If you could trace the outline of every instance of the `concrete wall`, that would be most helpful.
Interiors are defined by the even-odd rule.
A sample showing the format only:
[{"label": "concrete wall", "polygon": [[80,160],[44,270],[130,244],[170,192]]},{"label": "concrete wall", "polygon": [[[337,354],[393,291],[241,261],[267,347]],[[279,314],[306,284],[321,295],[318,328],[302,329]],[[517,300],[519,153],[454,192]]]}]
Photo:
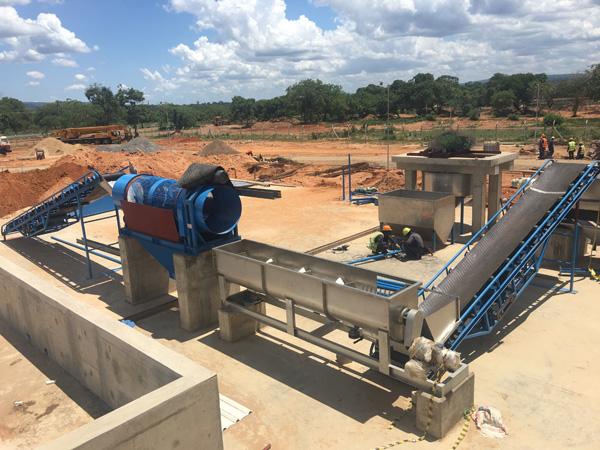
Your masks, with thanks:
[{"label": "concrete wall", "polygon": [[66,449],[71,448],[90,449],[197,448],[222,449],[222,441],[217,379],[215,374],[49,284],[0,256],[0,314],[16,329],[115,410],[108,414],[46,445],[45,449]]}]

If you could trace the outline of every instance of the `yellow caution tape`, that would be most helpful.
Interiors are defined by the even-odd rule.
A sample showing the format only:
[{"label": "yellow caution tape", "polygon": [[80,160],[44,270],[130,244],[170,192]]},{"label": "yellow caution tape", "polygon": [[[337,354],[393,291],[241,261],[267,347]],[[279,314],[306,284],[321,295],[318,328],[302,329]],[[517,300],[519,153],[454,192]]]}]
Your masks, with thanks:
[{"label": "yellow caution tape", "polygon": [[466,411],[465,412],[464,416],[465,418],[465,422],[459,436],[456,441],[452,447],[452,450],[456,450],[456,449],[460,444],[467,434],[471,419],[471,415],[475,409],[474,405],[472,408]]},{"label": "yellow caution tape", "polygon": [[[415,443],[424,440],[432,422],[433,416],[433,401],[437,387],[437,385],[441,377],[445,370],[444,363],[438,369],[435,380],[432,387],[432,391],[429,404],[428,411],[428,418],[425,430],[423,435],[417,439],[407,439],[400,441],[398,441],[381,446],[373,448],[372,450],[382,450],[397,446],[406,443],[410,442]],[[407,413],[412,407],[412,400],[408,408],[403,415]],[[399,419],[395,419],[393,423],[387,428],[389,429],[393,428],[393,424]]]},{"label": "yellow caution tape", "polygon": [[[596,227],[594,233],[594,237],[592,245],[592,250],[596,245],[598,228],[600,224],[600,205],[599,203],[598,214],[597,213]],[[592,253],[590,253],[588,266],[588,270],[590,273],[592,278],[596,280],[600,280],[600,275],[596,275],[596,272],[591,268],[592,258]]]}]

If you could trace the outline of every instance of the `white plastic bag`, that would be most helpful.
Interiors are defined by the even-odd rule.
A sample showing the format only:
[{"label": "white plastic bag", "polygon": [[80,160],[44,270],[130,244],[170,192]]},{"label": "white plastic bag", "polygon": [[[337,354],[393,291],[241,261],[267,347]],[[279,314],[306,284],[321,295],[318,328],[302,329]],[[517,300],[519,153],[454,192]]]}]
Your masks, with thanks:
[{"label": "white plastic bag", "polygon": [[456,371],[460,366],[460,353],[450,350],[446,348],[441,344],[434,344],[432,352],[432,362],[436,365],[440,366],[443,362],[446,369],[452,372]]},{"label": "white plastic bag", "polygon": [[405,370],[408,375],[412,378],[416,379],[425,380],[430,369],[429,364],[414,359],[410,359],[405,365]]},{"label": "white plastic bag", "polygon": [[419,337],[414,340],[412,344],[408,350],[410,358],[413,359],[413,358],[427,363],[431,362],[432,356],[432,351],[434,344],[434,342],[424,337]]}]

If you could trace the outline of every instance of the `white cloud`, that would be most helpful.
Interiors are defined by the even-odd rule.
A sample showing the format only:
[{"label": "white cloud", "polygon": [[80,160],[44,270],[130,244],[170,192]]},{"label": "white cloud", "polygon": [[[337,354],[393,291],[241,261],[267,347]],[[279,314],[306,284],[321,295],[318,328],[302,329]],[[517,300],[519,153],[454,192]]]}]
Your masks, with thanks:
[{"label": "white cloud", "polygon": [[40,82],[38,81],[31,81],[25,84],[27,86],[39,86],[40,84]]},{"label": "white cloud", "polygon": [[64,0],[37,0],[42,3],[46,3],[52,5],[61,5],[65,3]]},{"label": "white cloud", "polygon": [[88,77],[83,74],[76,74],[74,77],[76,81],[84,82],[88,80]]},{"label": "white cloud", "polygon": [[43,13],[38,15],[35,20],[21,18],[16,10],[9,6],[0,6],[0,46],[7,45],[12,49],[0,52],[0,63],[24,63],[41,61],[48,55],[63,53],[67,54],[76,53],[85,53],[90,51],[86,44],[76,37],[74,33],[64,28],[56,15]]},{"label": "white cloud", "polygon": [[89,66],[91,67],[89,67],[85,70],[90,71],[94,71],[96,70],[95,67]]},{"label": "white cloud", "polygon": [[65,88],[65,91],[82,90],[86,90],[86,86],[82,84],[74,84]]},{"label": "white cloud", "polygon": [[30,3],[30,0],[0,0],[0,6],[7,6],[18,5],[18,4],[22,5],[26,5]]},{"label": "white cloud", "polygon": [[305,78],[318,78],[327,83],[341,84],[347,92],[380,80],[409,79],[420,72],[457,76],[463,81],[484,79],[495,73],[539,72],[560,73],[578,70],[600,60],[600,26],[600,6],[597,0],[374,0],[367,5],[363,0],[310,0],[317,7],[329,8],[336,17],[333,30],[324,30],[305,15],[291,21],[286,15],[286,0],[171,0],[167,8],[171,13],[188,13],[194,16],[199,37],[193,43],[182,42],[168,51],[180,59],[181,65],[162,66],[162,72],[175,77],[166,79],[153,69],[142,69],[145,78],[158,91],[171,91],[180,86],[204,100],[213,100],[219,95],[226,99],[236,95],[258,98],[269,98],[283,94],[286,87]]},{"label": "white cloud", "polygon": [[52,64],[56,66],[69,67],[78,67],[78,64],[72,59],[68,57],[58,57],[52,60]]},{"label": "white cloud", "polygon": [[160,73],[156,71],[152,72],[145,68],[141,69],[144,79],[145,79],[153,83],[154,87],[154,91],[161,92],[169,93],[178,89],[180,86],[178,82],[172,79],[170,80],[165,79]]},{"label": "white cloud", "polygon": [[28,76],[34,79],[39,80],[44,78],[45,76],[46,75],[38,71],[30,71],[26,73],[27,75]]}]

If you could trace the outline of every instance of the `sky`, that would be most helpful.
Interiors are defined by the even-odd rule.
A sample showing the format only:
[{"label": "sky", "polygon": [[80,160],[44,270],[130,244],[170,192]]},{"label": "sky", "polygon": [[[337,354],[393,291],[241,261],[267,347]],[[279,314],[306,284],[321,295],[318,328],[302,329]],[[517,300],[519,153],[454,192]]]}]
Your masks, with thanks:
[{"label": "sky", "polygon": [[600,0],[189,0],[0,0],[0,97],[13,97],[25,102],[50,102],[69,99],[85,101],[85,89],[94,83],[110,87],[115,93],[120,85],[141,90],[150,104],[165,102],[182,104],[229,101],[235,96],[260,100],[285,95],[286,88],[305,79],[320,79],[323,83],[339,85],[349,94],[370,84],[388,84],[397,79],[407,81],[419,73],[457,76],[461,82],[484,80],[496,73],[536,73],[559,74],[579,72],[600,61]]}]

